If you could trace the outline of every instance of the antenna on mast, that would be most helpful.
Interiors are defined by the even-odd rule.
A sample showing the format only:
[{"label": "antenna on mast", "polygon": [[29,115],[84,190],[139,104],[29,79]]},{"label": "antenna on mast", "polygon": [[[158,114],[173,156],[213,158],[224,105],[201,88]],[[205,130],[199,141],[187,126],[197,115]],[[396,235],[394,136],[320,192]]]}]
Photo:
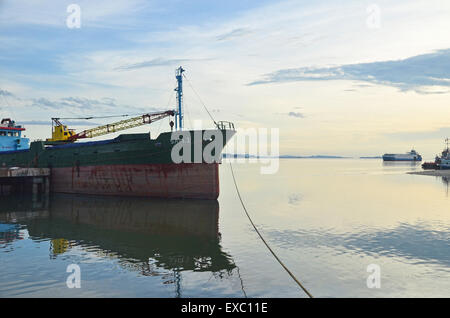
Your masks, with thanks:
[{"label": "antenna on mast", "polygon": [[183,129],[183,123],[182,102],[183,93],[182,84],[182,74],[185,70],[180,66],[176,71],[176,76],[178,87],[174,90],[177,92],[178,112],[177,117],[178,115],[178,123],[176,119],[175,121],[176,127],[176,130],[178,125],[180,131],[181,130]]}]

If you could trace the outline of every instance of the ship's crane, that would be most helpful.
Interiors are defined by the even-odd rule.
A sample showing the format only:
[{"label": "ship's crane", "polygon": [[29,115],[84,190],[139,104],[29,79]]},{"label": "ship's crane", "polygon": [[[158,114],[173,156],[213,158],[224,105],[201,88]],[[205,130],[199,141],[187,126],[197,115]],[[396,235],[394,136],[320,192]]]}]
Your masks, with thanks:
[{"label": "ship's crane", "polygon": [[[73,142],[79,139],[92,138],[140,126],[158,121],[169,116],[175,116],[175,111],[171,110],[154,113],[149,113],[123,120],[113,123],[100,126],[90,129],[88,129],[76,134],[74,129],[68,129],[66,125],[64,125],[59,121],[64,118],[52,118],[52,138],[46,140],[49,142]],[[96,117],[83,118],[86,119],[92,119]],[[174,125],[171,121],[171,127]],[[63,119],[69,119],[68,117]]]}]

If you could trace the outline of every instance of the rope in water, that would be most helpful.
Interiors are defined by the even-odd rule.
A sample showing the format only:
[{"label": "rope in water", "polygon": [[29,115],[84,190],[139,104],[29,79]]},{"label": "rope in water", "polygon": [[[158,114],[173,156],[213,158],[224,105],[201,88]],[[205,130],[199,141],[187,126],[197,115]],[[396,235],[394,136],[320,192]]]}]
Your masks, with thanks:
[{"label": "rope in water", "polygon": [[231,162],[230,161],[230,166],[231,172],[235,187],[242,206],[250,222],[254,229],[268,249],[272,254],[278,262],[286,271],[297,284],[310,298],[314,298],[312,295],[295,276],[279,258],[271,248],[263,237],[262,235],[257,228],[251,218],[247,210],[240,193],[235,177],[233,169]]}]

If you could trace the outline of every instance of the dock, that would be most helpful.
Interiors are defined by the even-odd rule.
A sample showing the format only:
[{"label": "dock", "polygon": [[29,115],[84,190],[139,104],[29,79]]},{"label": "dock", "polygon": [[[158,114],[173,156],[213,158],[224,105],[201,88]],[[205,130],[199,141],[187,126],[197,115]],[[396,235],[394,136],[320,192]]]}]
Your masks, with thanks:
[{"label": "dock", "polygon": [[31,193],[34,196],[39,196],[43,194],[48,194],[50,191],[50,178],[51,172],[49,168],[24,168],[13,167],[9,168],[0,168],[0,195],[19,194]]},{"label": "dock", "polygon": [[427,170],[423,171],[420,171],[408,172],[408,174],[421,175],[432,176],[441,177],[445,177],[450,178],[450,170]]}]

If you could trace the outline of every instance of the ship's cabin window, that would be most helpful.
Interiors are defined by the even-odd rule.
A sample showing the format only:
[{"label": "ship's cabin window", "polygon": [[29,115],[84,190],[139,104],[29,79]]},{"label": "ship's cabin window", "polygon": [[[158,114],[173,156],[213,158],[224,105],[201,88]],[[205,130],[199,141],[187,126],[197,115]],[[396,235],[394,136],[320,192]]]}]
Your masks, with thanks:
[{"label": "ship's cabin window", "polygon": [[6,132],[2,131],[0,131],[0,136],[6,136]]},{"label": "ship's cabin window", "polygon": [[13,136],[13,132],[8,132],[8,136],[12,137]]}]

